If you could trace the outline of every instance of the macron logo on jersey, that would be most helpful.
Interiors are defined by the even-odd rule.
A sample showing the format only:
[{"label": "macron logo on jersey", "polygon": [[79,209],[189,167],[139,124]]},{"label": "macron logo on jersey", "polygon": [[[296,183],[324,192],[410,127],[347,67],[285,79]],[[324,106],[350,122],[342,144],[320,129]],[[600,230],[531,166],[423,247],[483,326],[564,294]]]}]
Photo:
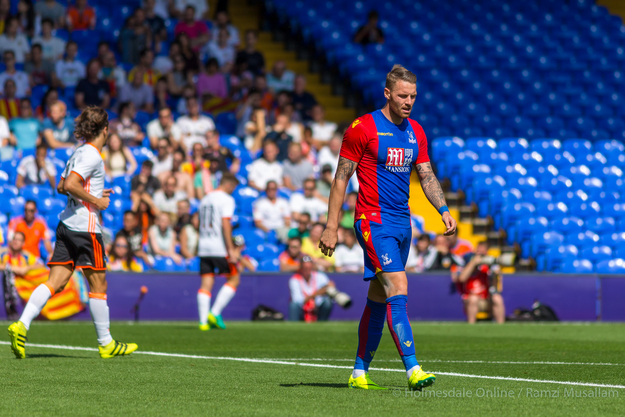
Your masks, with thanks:
[{"label": "macron logo on jersey", "polygon": [[387,153],[386,170],[396,173],[403,173],[410,172],[410,167],[412,163],[413,157],[413,149],[395,148],[387,148]]}]

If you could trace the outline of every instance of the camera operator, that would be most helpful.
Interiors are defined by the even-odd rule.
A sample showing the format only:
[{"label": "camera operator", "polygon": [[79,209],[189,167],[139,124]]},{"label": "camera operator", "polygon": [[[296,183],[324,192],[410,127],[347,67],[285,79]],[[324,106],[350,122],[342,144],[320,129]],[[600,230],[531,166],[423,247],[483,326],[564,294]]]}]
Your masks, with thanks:
[{"label": "camera operator", "polygon": [[299,271],[290,278],[289,283],[291,298],[289,309],[289,321],[299,321],[303,320],[307,322],[322,321],[327,321],[332,310],[333,304],[332,300],[327,294],[329,288],[335,286],[325,273],[314,270],[314,264],[313,259],[309,256],[305,255],[302,257]]},{"label": "camera operator", "polygon": [[505,319],[505,311],[504,302],[500,292],[499,284],[500,280],[499,267],[495,262],[495,258],[488,255],[488,251],[489,247],[487,242],[480,242],[477,247],[474,254],[460,272],[452,274],[452,281],[459,287],[467,316],[468,323],[472,324],[476,322],[476,318],[479,311],[491,311],[493,316],[498,323],[504,323]]}]

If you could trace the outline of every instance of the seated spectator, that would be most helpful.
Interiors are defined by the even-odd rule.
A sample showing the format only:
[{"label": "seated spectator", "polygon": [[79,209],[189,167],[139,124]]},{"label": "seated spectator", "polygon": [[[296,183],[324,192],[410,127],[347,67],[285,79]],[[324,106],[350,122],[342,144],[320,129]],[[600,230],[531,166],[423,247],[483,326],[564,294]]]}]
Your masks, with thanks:
[{"label": "seated spectator", "polygon": [[283,115],[288,118],[288,124],[286,132],[293,137],[293,141],[296,142],[301,143],[303,138],[304,125],[298,120],[302,120],[300,119],[299,114],[295,112],[292,104],[289,103],[284,106]]},{"label": "seated spectator", "polygon": [[288,151],[288,158],[283,163],[283,185],[293,191],[300,190],[303,186],[305,180],[314,176],[314,168],[312,164],[303,158],[302,153],[302,148],[300,143],[293,142],[289,144]]},{"label": "seated spectator", "polygon": [[9,17],[4,23],[4,33],[0,35],[0,53],[3,54],[8,51],[12,51],[16,63],[21,64],[25,62],[30,50],[30,46],[26,35],[18,33],[19,23],[16,17]]},{"label": "seated spectator", "polygon": [[302,253],[301,254],[302,239],[298,237],[289,237],[287,244],[287,249],[285,250],[279,255],[280,269],[281,272],[293,272],[299,270],[301,261]]},{"label": "seated spectator", "polygon": [[6,69],[0,75],[0,85],[3,89],[0,93],[0,95],[7,95],[3,88],[7,80],[12,80],[15,84],[16,89],[15,93],[15,97],[20,99],[30,95],[30,83],[29,76],[23,71],[16,69],[16,61],[14,57],[14,53],[12,50],[8,50],[3,53],[3,58]]},{"label": "seated spectator", "polygon": [[135,256],[130,244],[126,238],[119,232],[112,245],[111,251],[108,256],[107,270],[112,271],[135,272],[143,272],[143,267]]},{"label": "seated spectator", "polygon": [[245,137],[244,142],[246,148],[252,152],[257,152],[262,146],[262,141],[266,135],[265,124],[266,112],[260,105],[261,96],[259,91],[252,87],[247,96],[237,109],[235,114],[237,121],[237,125],[236,136],[241,137]]},{"label": "seated spectator", "polygon": [[[43,60],[53,63],[62,59],[66,48],[66,42],[60,38],[53,35],[54,24],[52,19],[44,18],[41,24],[41,35],[33,38],[32,42],[33,46],[39,44],[42,50]],[[48,1],[43,2],[37,2],[36,5],[44,4]],[[64,9],[60,4],[53,2],[55,4]]]},{"label": "seated spectator", "polygon": [[[135,201],[133,201],[132,209],[136,212],[136,216],[141,229],[142,237],[142,241],[144,245],[147,245],[149,241],[148,230],[155,222],[156,217],[160,214],[160,211],[156,208],[150,195],[144,193]],[[147,256],[148,263],[151,264],[153,260],[152,256]]]},{"label": "seated spectator", "polygon": [[239,46],[240,41],[238,29],[233,25],[231,23],[231,19],[226,10],[221,10],[216,12],[214,21],[212,27],[212,38],[215,39],[218,37],[220,31],[223,29],[227,30],[229,36],[228,40],[229,44],[235,48]]},{"label": "seated spectator", "polygon": [[154,109],[173,108],[177,106],[177,101],[174,97],[170,95],[168,91],[167,82],[165,78],[159,78],[155,86],[154,91]]},{"label": "seated spectator", "polygon": [[265,135],[265,141],[269,140],[273,142],[277,145],[279,152],[277,158],[278,161],[282,162],[287,159],[289,146],[293,142],[293,138],[286,132],[289,122],[288,116],[283,115],[277,116],[275,124],[272,126],[272,130]]},{"label": "seated spectator", "polygon": [[326,164],[321,167],[321,174],[319,179],[316,184],[317,197],[321,200],[327,203],[329,198],[331,188],[333,180],[332,167],[328,164]]},{"label": "seated spectator", "polygon": [[113,178],[121,177],[127,175],[133,175],[137,168],[137,163],[134,156],[128,147],[123,145],[123,143],[118,134],[112,132],[109,136],[107,144],[102,153],[105,167],[105,171],[108,177]]},{"label": "seated spectator", "polygon": [[353,228],[355,221],[355,208],[357,203],[358,193],[356,192],[351,192],[346,195],[345,203],[346,209],[342,211],[341,217],[340,224],[343,228]]},{"label": "seated spectator", "polygon": [[62,101],[56,100],[50,107],[50,117],[45,118],[42,127],[42,138],[49,148],[53,149],[62,148],[67,148],[75,146],[78,142],[73,133],[74,131],[74,122],[71,117],[67,117],[66,105]]},{"label": "seated spectator", "polygon": [[45,249],[48,254],[52,254],[51,233],[44,219],[37,215],[37,204],[34,200],[29,200],[25,203],[23,216],[18,216],[11,219],[8,226],[8,237],[11,241],[16,233],[22,233],[25,238],[23,249],[38,258],[41,258],[40,248],[40,244],[43,243]]},{"label": "seated spectator", "polygon": [[333,307],[332,299],[326,295],[328,287],[334,287],[334,284],[325,273],[314,270],[314,263],[310,256],[303,256],[299,271],[290,278],[289,283],[291,298],[289,306],[289,321],[302,321],[311,322],[328,320]]},{"label": "seated spectator", "polygon": [[382,30],[378,27],[379,15],[376,11],[370,11],[368,17],[368,22],[364,25],[359,28],[354,36],[353,43],[359,43],[365,45],[372,43],[376,43],[380,44],[384,43],[384,36]]},{"label": "seated spectator", "polygon": [[224,28],[218,31],[218,35],[212,40],[205,45],[202,49],[202,53],[208,57],[216,59],[218,63],[220,70],[225,73],[229,73],[234,64],[236,56],[235,48],[229,41],[229,34],[228,29]]},{"label": "seated spectator", "polygon": [[54,70],[54,64],[50,61],[43,60],[41,44],[33,44],[31,51],[31,59],[24,64],[24,71],[30,79],[32,86],[43,85],[49,85],[52,81],[52,74]]},{"label": "seated spectator", "polygon": [[192,218],[191,212],[190,201],[187,199],[177,202],[177,219],[176,223],[174,227],[175,232],[179,235],[182,230],[185,226],[191,222],[191,216]]},{"label": "seated spectator", "polygon": [[317,103],[316,99],[310,92],[306,91],[306,78],[302,75],[295,76],[293,91],[291,97],[295,111],[299,113],[301,120],[307,121],[311,120],[310,112]]},{"label": "seated spectator", "polygon": [[191,6],[194,8],[194,14],[193,16],[195,20],[209,20],[210,18],[208,13],[209,11],[207,2],[203,0],[176,0],[170,3],[170,6],[168,11],[170,16],[177,19],[183,19],[188,7]]},{"label": "seated spectator", "polygon": [[[202,199],[207,194],[217,188],[224,172],[218,171],[219,165],[216,159],[211,160],[212,156],[208,158],[202,153],[193,152],[193,156],[194,160],[190,163],[195,167],[198,167],[193,175],[194,182],[193,183],[196,199]],[[196,143],[196,147],[200,146]]]},{"label": "seated spectator", "polygon": [[186,259],[191,259],[197,256],[197,252],[199,241],[199,213],[197,212],[191,216],[191,221],[182,228],[179,234],[180,246],[180,254]]},{"label": "seated spectator", "polygon": [[154,193],[153,201],[155,206],[160,212],[168,214],[172,217],[176,216],[177,203],[188,198],[187,194],[183,191],[177,189],[178,183],[176,177],[172,175],[166,178],[163,182],[163,188]]},{"label": "seated spectator", "polygon": [[21,109],[20,100],[15,96],[16,90],[16,85],[14,81],[8,78],[4,83],[3,93],[0,99],[0,115],[9,121],[15,118],[18,118],[21,114]]},{"label": "seated spectator", "polygon": [[[154,52],[149,49],[143,49],[140,53],[140,60],[139,64],[132,69],[128,75],[128,81],[133,82],[136,76],[140,78],[143,83],[153,88],[156,83],[161,76],[161,73],[157,70],[153,69],[154,57]],[[140,73],[136,73],[139,69],[144,70]]]},{"label": "seated spectator", "polygon": [[427,255],[424,258],[424,263],[425,269],[432,271],[448,271],[454,267],[463,266],[464,262],[463,258],[450,252],[448,240],[442,235],[438,235],[434,240],[434,244]]},{"label": "seated spectator", "polygon": [[159,146],[161,145],[161,139],[165,139],[168,141],[169,145],[177,148],[180,144],[182,133],[179,127],[173,118],[171,110],[168,108],[161,108],[158,113],[158,118],[149,122],[146,128],[151,147],[160,152]]},{"label": "seated spectator", "polygon": [[164,75],[159,80],[163,78],[166,73],[170,72],[173,68],[173,62],[175,57],[181,55],[181,51],[180,44],[176,41],[172,41],[169,45],[166,56],[164,53],[159,54],[155,57],[154,62],[151,67],[159,72]]},{"label": "seated spectator", "polygon": [[219,64],[216,58],[210,58],[206,64],[206,71],[203,71],[199,74],[196,87],[198,96],[204,98],[216,97],[224,99],[228,97],[228,92],[226,79],[223,74],[219,70]]},{"label": "seated spectator", "polygon": [[266,196],[258,198],[254,203],[253,214],[254,222],[256,227],[266,232],[275,231],[279,239],[283,241],[286,240],[287,235],[290,225],[290,208],[287,200],[277,195],[278,187],[275,181],[268,181],[265,192]]},{"label": "seated spectator", "polygon": [[25,234],[20,231],[16,231],[13,235],[5,252],[0,255],[0,272],[5,271],[7,266],[11,265],[11,271],[18,277],[24,277],[32,270],[45,267],[39,258],[24,249],[26,238]]},{"label": "seated spectator", "polygon": [[210,33],[207,26],[203,21],[197,20],[195,16],[196,8],[191,5],[187,5],[181,17],[181,19],[175,27],[174,33],[177,37],[180,33],[184,33],[189,37],[190,45],[193,51],[197,53],[203,45],[209,41],[210,37]]},{"label": "seated spectator", "polygon": [[271,72],[267,76],[267,84],[269,88],[275,92],[282,91],[288,91],[290,92],[294,90],[295,73],[292,71],[287,69],[286,64],[283,60],[279,60],[275,62]]},{"label": "seated spectator", "polygon": [[161,188],[161,184],[157,177],[152,175],[152,171],[154,164],[151,160],[145,160],[142,164],[139,174],[133,177],[131,181],[131,199],[133,200],[133,204],[138,206],[139,198],[144,194],[151,196],[158,190]]},{"label": "seated spectator", "polygon": [[65,27],[65,22],[66,8],[58,2],[54,0],[44,0],[42,1],[37,1],[34,6],[34,10],[37,15],[41,16],[42,22],[42,34],[44,31],[43,27],[45,21],[51,22],[53,28],[60,28]]},{"label": "seated spectator", "polygon": [[122,103],[131,101],[135,108],[148,113],[153,113],[154,93],[152,88],[143,82],[143,70],[140,66],[135,69],[135,76],[132,82],[126,83],[119,89],[118,98],[118,102]]},{"label": "seated spectator", "polygon": [[33,3],[31,0],[19,0],[17,6],[17,12],[15,16],[18,22],[19,27],[18,32],[25,35],[29,38],[33,37],[35,33],[40,31],[41,21],[41,17],[35,14]]},{"label": "seated spectator", "polygon": [[343,232],[343,243],[338,245],[334,253],[336,272],[364,272],[364,255],[362,247],[358,243],[355,235],[354,230],[351,226],[350,228],[345,228]]},{"label": "seated spectator", "polygon": [[449,251],[453,254],[463,258],[465,257],[474,251],[473,245],[470,241],[458,237],[456,234],[446,237],[449,249]]},{"label": "seated spectator", "polygon": [[10,133],[8,122],[5,117],[0,115],[0,161],[12,159],[13,155],[13,148],[15,145],[16,140],[14,136]]},{"label": "seated spectator", "polygon": [[330,165],[332,176],[335,173],[338,163],[342,141],[341,136],[337,133],[323,146],[322,146],[317,155],[317,161],[320,166]]},{"label": "seated spectator", "polygon": [[123,224],[122,228],[115,237],[115,242],[120,237],[124,238],[128,244],[129,248],[136,257],[143,260],[145,263],[149,264],[147,255],[143,249],[143,242],[142,229],[139,225],[136,213],[128,209],[123,216]]},{"label": "seated spectator", "polygon": [[151,39],[148,25],[142,23],[145,18],[142,9],[136,9],[132,15],[127,18],[122,29],[121,29],[119,37],[119,43],[122,61],[137,64],[140,62],[140,56],[141,52],[150,46]]},{"label": "seated spectator", "polygon": [[274,106],[274,96],[273,92],[267,85],[267,80],[265,76],[261,74],[255,77],[254,82],[254,86],[255,90],[260,94],[260,100],[258,104],[269,114],[272,110]]},{"label": "seated spectator", "polygon": [[87,68],[87,77],[79,81],[75,91],[75,104],[78,109],[83,110],[88,106],[97,106],[107,109],[110,104],[110,88],[107,82],[98,78],[98,75],[100,71],[100,63],[96,58],[89,61]]},{"label": "seated spectator", "polygon": [[157,14],[155,9],[156,5],[156,0],[145,0],[143,3],[143,9],[145,16],[145,22],[149,28],[152,35],[154,44],[157,44],[162,41],[167,39],[167,29],[165,25],[165,19]]},{"label": "seated spectator", "polygon": [[10,0],[0,0],[0,33],[4,32],[6,25],[6,21],[12,16],[12,12],[11,8],[12,8]]},{"label": "seated spectator", "polygon": [[230,149],[220,144],[220,133],[216,130],[209,130],[206,134],[206,145],[204,152],[205,157],[209,158],[218,165],[217,171],[226,172],[228,171],[234,174],[237,174],[240,168],[241,160],[234,155]]},{"label": "seated spectator", "polygon": [[18,150],[35,149],[36,145],[40,138],[39,134],[41,126],[39,120],[33,117],[33,113],[30,99],[24,99],[20,100],[20,117],[13,118],[9,123],[10,130],[12,131],[16,139],[16,147]]},{"label": "seated spectator", "polygon": [[150,226],[148,234],[150,251],[153,256],[161,256],[171,258],[175,263],[179,264],[182,262],[182,258],[175,250],[177,242],[177,237],[175,232],[171,226],[170,217],[166,213],[162,213],[157,216],[154,225]]},{"label": "seated spectator", "polygon": [[102,66],[98,74],[98,78],[108,83],[109,87],[109,93],[112,98],[116,98],[121,87],[126,84],[126,72],[121,66],[117,65],[115,54],[111,51],[109,51],[104,54],[102,61]]},{"label": "seated spectator", "polygon": [[85,65],[80,61],[76,60],[76,56],[78,52],[78,47],[75,41],[69,41],[66,45],[64,58],[56,62],[55,67],[55,85],[60,88],[71,87],[76,87],[79,81],[85,77],[86,73]]},{"label": "seated spectator", "polygon": [[320,223],[314,223],[312,226],[308,237],[302,239],[302,253],[313,258],[314,263],[319,270],[327,271],[333,268],[335,264],[335,258],[324,255],[319,247],[320,238],[325,228],[324,224]]},{"label": "seated spectator", "polygon": [[415,272],[420,273],[430,268],[432,266],[426,264],[426,259],[428,263],[432,261],[436,258],[432,256],[428,256],[432,250],[430,236],[426,233],[421,235],[417,238],[417,242],[415,246],[411,247],[406,267],[406,272]]},{"label": "seated spectator", "polygon": [[255,48],[258,40],[258,36],[256,31],[251,29],[246,31],[245,38],[245,48],[239,51],[237,54],[235,63],[241,73],[248,71],[255,75],[263,74],[265,69],[265,60],[263,54]]},{"label": "seated spectator", "polygon": [[95,29],[96,23],[96,14],[94,9],[88,5],[87,0],[75,0],[75,6],[70,6],[67,11],[67,18],[66,16],[67,27],[70,32],[76,30],[91,30]]},{"label": "seated spectator", "polygon": [[99,41],[97,47],[97,54],[95,58],[100,63],[100,67],[102,67],[104,63],[104,58],[108,52],[111,52],[110,46],[108,42],[106,41]]},{"label": "seated spectator", "polygon": [[[186,159],[185,153],[180,149],[176,149],[173,154],[172,159],[172,167],[170,171],[161,172],[158,176],[160,182],[165,185],[169,179],[174,178],[176,182],[175,192],[180,192],[186,195],[186,198],[190,199],[194,197],[193,177],[183,170],[182,167]],[[166,193],[167,187],[164,186],[163,189]]]},{"label": "seated spectator", "polygon": [[334,135],[337,129],[337,124],[333,122],[325,121],[325,108],[321,105],[317,104],[312,108],[311,113],[312,122],[308,125],[311,127],[314,144],[316,149],[321,149],[321,147],[328,143]]},{"label": "seated spectator", "polygon": [[158,139],[158,144],[156,147],[157,154],[150,159],[154,165],[152,171],[153,175],[157,177],[163,173],[167,172],[171,172],[173,165],[173,156],[171,144],[167,138],[163,137],[163,138]]},{"label": "seated spectator", "polygon": [[315,147],[314,140],[312,136],[312,130],[310,126],[306,126],[303,131],[302,142],[301,140],[302,147],[302,151],[305,158],[310,162],[315,165],[317,165],[317,151]]},{"label": "seated spectator", "polygon": [[197,98],[195,85],[189,84],[183,88],[182,97],[177,100],[176,110],[181,116],[188,115],[187,100],[195,98],[195,99],[199,99]]},{"label": "seated spectator", "polygon": [[117,133],[125,146],[141,146],[145,136],[140,127],[134,120],[136,116],[135,104],[131,101],[126,102],[122,102],[119,107],[119,114],[118,118],[114,119],[110,122],[110,133]]},{"label": "seated spectator", "polygon": [[36,147],[35,155],[26,156],[22,158],[17,168],[16,188],[21,188],[28,185],[49,185],[53,191],[56,189],[56,179],[57,171],[55,166],[51,159],[47,157],[47,152],[48,148],[45,144],[41,144]]},{"label": "seated spectator", "polygon": [[268,114],[268,122],[272,124],[276,122],[277,117],[285,112],[285,107],[290,104],[291,101],[289,93],[283,90],[279,91],[275,94],[275,101],[273,107]]},{"label": "seated spectator", "polygon": [[490,311],[497,322],[502,325],[505,321],[505,308],[503,299],[500,292],[498,282],[499,266],[493,263],[496,260],[488,255],[488,245],[485,241],[478,244],[474,254],[463,268],[459,274],[452,274],[452,280],[457,286],[461,288],[462,299],[464,304],[468,323],[473,324],[476,322],[477,315],[479,311]]},{"label": "seated spectator", "polygon": [[234,235],[233,238],[233,257],[239,260],[235,266],[239,273],[246,271],[253,272],[257,270],[259,264],[257,260],[246,254],[244,254],[246,248],[245,243],[245,238],[241,235]]},{"label": "seated spectator", "polygon": [[167,82],[168,92],[174,97],[178,97],[182,96],[184,87],[188,85],[193,85],[191,73],[187,71],[185,61],[182,55],[177,55],[173,57],[173,67],[171,71],[167,73],[165,77]]},{"label": "seated spectator", "polygon": [[190,38],[186,33],[182,32],[176,36],[176,42],[180,47],[179,54],[184,58],[185,62],[185,70],[193,76],[197,74],[201,66],[199,56],[197,51],[192,47]]},{"label": "seated spectator", "polygon": [[44,94],[38,106],[36,107],[35,112],[37,118],[43,121],[46,118],[50,118],[50,109],[53,104],[57,101],[59,101],[59,90],[55,87],[49,87],[47,91]]},{"label": "seated spectator", "polygon": [[178,118],[177,123],[181,131],[184,144],[186,149],[191,149],[196,142],[206,146],[206,134],[208,131],[215,130],[215,124],[211,118],[200,113],[200,107],[197,98],[193,97],[186,100],[187,105],[188,115],[182,116]]},{"label": "seated spectator", "polygon": [[297,226],[290,229],[287,236],[289,239],[294,237],[298,237],[302,239],[309,236],[309,227],[311,223],[310,214],[306,213],[301,213],[297,222]]},{"label": "seated spectator", "polygon": [[328,205],[316,195],[316,180],[312,178],[304,180],[304,188],[303,193],[293,193],[290,199],[290,203],[292,214],[292,220],[299,221],[300,213],[308,213],[313,222],[325,221]]},{"label": "seated spectator", "polygon": [[266,187],[269,181],[273,181],[280,186],[282,185],[283,172],[283,168],[281,163],[277,161],[278,149],[277,145],[272,141],[269,140],[264,142],[263,147],[263,152],[262,157],[254,161],[248,168],[248,185],[262,192]]}]

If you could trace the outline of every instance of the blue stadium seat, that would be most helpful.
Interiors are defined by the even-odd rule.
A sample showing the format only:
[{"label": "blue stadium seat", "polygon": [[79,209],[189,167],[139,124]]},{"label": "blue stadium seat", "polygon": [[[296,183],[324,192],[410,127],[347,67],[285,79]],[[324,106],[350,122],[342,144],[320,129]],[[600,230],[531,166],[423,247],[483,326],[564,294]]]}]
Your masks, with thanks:
[{"label": "blue stadium seat", "polygon": [[170,257],[154,256],[154,263],[153,267],[156,271],[165,272],[185,272],[186,270],[184,263],[179,264],[175,263]]},{"label": "blue stadium seat", "polygon": [[620,258],[616,259],[602,261],[595,265],[594,272],[602,274],[625,274],[625,260]]},{"label": "blue stadium seat", "polygon": [[562,245],[564,241],[564,237],[562,234],[555,232],[544,232],[532,235],[530,243],[530,255],[535,258],[540,254],[543,254],[548,248],[560,245]]},{"label": "blue stadium seat", "polygon": [[258,267],[258,271],[263,272],[279,272],[280,270],[280,263],[278,259],[266,259],[262,261],[261,261]]},{"label": "blue stadium seat", "polygon": [[592,262],[596,264],[602,261],[612,259],[612,249],[608,246],[595,246],[593,247],[589,247],[582,249],[580,253],[580,257],[584,259],[588,259]]},{"label": "blue stadium seat", "polygon": [[594,272],[594,268],[592,262],[586,259],[567,259],[562,262],[559,269],[559,272],[566,273],[579,273],[581,274],[586,273],[590,273]]},{"label": "blue stadium seat", "polygon": [[199,272],[199,266],[200,262],[199,261],[199,257],[193,257],[195,258],[187,259],[186,262],[186,268],[188,271],[195,272]]},{"label": "blue stadium seat", "polygon": [[578,250],[576,246],[570,245],[561,245],[555,249],[553,248],[547,251],[545,256],[546,260],[546,270],[551,271],[559,271],[562,265],[566,262],[570,262],[578,259]]}]

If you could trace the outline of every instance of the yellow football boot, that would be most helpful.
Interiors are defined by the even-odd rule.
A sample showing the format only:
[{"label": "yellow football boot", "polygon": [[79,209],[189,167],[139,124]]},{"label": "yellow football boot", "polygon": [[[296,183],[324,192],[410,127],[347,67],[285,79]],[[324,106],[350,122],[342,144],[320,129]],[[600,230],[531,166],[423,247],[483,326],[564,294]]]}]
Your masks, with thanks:
[{"label": "yellow football boot", "polygon": [[123,356],[128,355],[137,350],[138,345],[133,343],[124,343],[113,340],[108,345],[104,346],[99,346],[98,350],[100,355],[103,359],[111,358],[117,356]]},{"label": "yellow football boot", "polygon": [[384,390],[388,388],[381,387],[377,384],[373,382],[369,376],[369,372],[365,374],[360,376],[356,378],[350,375],[348,383],[349,388],[359,389],[376,390]]},{"label": "yellow football boot", "polygon": [[209,324],[199,324],[199,329],[202,331],[206,331],[210,330],[210,328]]},{"label": "yellow football boot", "polygon": [[11,343],[11,348],[17,359],[21,359],[25,358],[25,344],[27,340],[27,330],[22,322],[19,321],[12,324],[8,327],[8,333],[10,337]]},{"label": "yellow football boot", "polygon": [[434,374],[427,373],[423,371],[421,367],[414,371],[408,381],[409,388],[412,390],[421,391],[425,387],[433,385],[436,379]]}]

